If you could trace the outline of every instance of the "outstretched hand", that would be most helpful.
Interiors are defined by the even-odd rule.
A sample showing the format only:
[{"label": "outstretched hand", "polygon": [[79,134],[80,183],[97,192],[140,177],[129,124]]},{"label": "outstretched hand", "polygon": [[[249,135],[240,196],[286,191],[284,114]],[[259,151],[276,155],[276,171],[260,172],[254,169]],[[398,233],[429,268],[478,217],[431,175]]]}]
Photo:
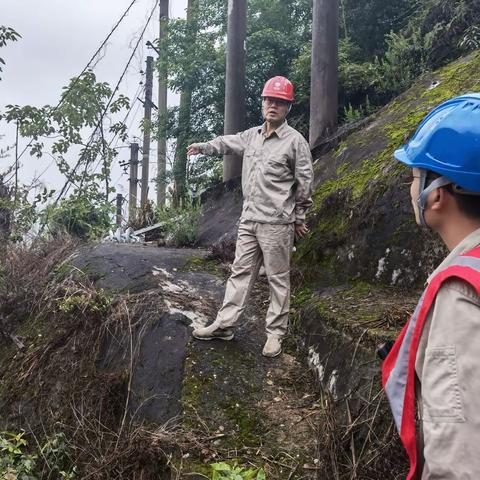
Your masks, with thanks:
[{"label": "outstretched hand", "polygon": [[201,144],[196,143],[189,145],[187,148],[187,155],[197,155],[201,153],[200,150],[199,145]]}]

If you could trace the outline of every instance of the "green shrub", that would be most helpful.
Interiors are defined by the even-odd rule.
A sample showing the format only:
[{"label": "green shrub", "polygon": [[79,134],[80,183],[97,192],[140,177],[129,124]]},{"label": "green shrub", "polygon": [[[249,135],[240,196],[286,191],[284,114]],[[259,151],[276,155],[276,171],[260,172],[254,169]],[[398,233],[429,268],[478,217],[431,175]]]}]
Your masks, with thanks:
[{"label": "green shrub", "polygon": [[97,239],[103,237],[108,231],[111,225],[111,216],[113,212],[112,204],[95,202],[84,196],[73,196],[64,200],[55,207],[51,206],[46,209],[44,215],[49,231],[53,236],[57,236],[66,233],[81,239]]},{"label": "green shrub", "polygon": [[74,480],[77,476],[75,467],[70,468],[71,461],[68,450],[68,445],[63,434],[56,434],[48,438],[43,446],[39,446],[40,455],[27,452],[28,444],[25,438],[25,431],[20,433],[0,432],[0,480],[40,480],[44,478],[52,478],[68,480]]},{"label": "green shrub", "polygon": [[38,478],[33,475],[37,459],[37,455],[30,455],[25,452],[27,446],[27,442],[24,438],[25,432],[15,434],[7,432],[0,433],[0,480],[35,480]]},{"label": "green shrub", "polygon": [[238,465],[236,462],[232,465],[224,462],[216,463],[211,465],[212,471],[212,480],[266,480],[265,472],[261,467],[260,469],[254,468],[249,468],[247,469]]},{"label": "green shrub", "polygon": [[189,206],[182,208],[168,208],[157,211],[157,221],[164,223],[165,240],[166,244],[179,247],[195,245],[198,239],[198,226],[201,214],[200,206]]}]

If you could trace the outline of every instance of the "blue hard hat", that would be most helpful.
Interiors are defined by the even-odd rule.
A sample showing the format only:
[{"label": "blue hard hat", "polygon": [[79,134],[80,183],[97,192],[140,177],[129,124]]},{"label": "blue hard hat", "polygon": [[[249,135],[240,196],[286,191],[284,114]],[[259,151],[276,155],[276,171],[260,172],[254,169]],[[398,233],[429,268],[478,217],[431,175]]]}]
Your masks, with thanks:
[{"label": "blue hard hat", "polygon": [[461,188],[473,192],[480,192],[480,93],[471,93],[456,97],[441,104],[431,111],[421,123],[413,136],[408,143],[394,152],[395,158],[409,167],[429,170],[446,177]]}]

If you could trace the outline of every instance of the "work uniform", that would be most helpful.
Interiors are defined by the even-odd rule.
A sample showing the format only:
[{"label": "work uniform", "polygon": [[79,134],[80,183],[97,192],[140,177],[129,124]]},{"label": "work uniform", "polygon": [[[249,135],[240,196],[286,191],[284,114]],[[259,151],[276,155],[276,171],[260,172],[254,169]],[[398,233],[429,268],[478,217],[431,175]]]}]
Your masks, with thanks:
[{"label": "work uniform", "polygon": [[[473,286],[460,279],[451,279],[443,283],[438,292],[425,322],[416,357],[415,370],[419,381],[416,395],[420,419],[419,446],[419,455],[423,452],[424,462],[421,480],[471,480],[480,479],[480,296]],[[441,271],[452,265],[460,255],[480,245],[480,228],[465,238],[461,243],[457,245],[429,278],[428,283]]]},{"label": "work uniform", "polygon": [[221,328],[233,327],[239,323],[246,306],[251,289],[255,281],[260,267],[263,263],[270,287],[270,305],[266,316],[267,333],[283,337],[287,331],[290,300],[290,265],[294,236],[294,224],[304,224],[307,209],[313,204],[311,198],[313,175],[312,158],[308,144],[301,134],[285,122],[267,137],[266,124],[234,135],[221,136],[207,143],[199,144],[200,152],[208,155],[234,154],[243,155],[242,184],[244,202],[239,226],[235,258],[232,268],[232,274],[227,283],[223,304],[214,323]]}]

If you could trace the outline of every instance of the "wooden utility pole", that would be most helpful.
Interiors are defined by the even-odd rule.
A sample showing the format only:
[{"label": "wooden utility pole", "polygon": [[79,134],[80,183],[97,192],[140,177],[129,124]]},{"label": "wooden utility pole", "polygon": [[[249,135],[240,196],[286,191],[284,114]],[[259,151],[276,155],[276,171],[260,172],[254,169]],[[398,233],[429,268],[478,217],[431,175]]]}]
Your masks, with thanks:
[{"label": "wooden utility pole", "polygon": [[[225,99],[225,109],[224,134],[235,134],[245,129],[246,119],[245,92],[245,50],[246,30],[247,4],[246,0],[228,0],[228,20],[227,45]],[[242,174],[242,157],[234,155],[225,155],[223,165],[223,180],[226,181]]]},{"label": "wooden utility pole", "polygon": [[151,122],[152,100],[153,78],[153,57],[148,55],[146,63],[146,74],[144,110],[144,132],[142,152],[142,172],[141,195],[141,205],[142,209],[147,205],[148,201],[149,175],[149,165],[151,133]]},{"label": "wooden utility pole", "polygon": [[[162,207],[165,205],[166,193],[166,145],[167,105],[167,67],[160,69],[158,76],[158,120],[159,118],[158,133],[157,164],[157,207]],[[160,11],[159,44],[161,49],[161,43],[165,36],[169,17],[169,0],[160,0]],[[164,65],[166,65],[168,59],[165,59]]]},{"label": "wooden utility pole", "polygon": [[129,222],[131,223],[136,216],[137,202],[137,195],[138,173],[138,157],[139,147],[138,143],[132,143],[130,146],[130,163],[129,161],[130,168],[129,191]]},{"label": "wooden utility pole", "polygon": [[339,0],[313,0],[312,49],[311,72],[310,113],[310,147],[312,148],[319,144],[324,139],[336,131],[337,127],[338,92],[338,39],[339,17]]},{"label": "wooden utility pole", "polygon": [[116,197],[116,224],[117,226],[121,226],[123,218],[122,212],[123,200],[123,195],[119,192]]}]

